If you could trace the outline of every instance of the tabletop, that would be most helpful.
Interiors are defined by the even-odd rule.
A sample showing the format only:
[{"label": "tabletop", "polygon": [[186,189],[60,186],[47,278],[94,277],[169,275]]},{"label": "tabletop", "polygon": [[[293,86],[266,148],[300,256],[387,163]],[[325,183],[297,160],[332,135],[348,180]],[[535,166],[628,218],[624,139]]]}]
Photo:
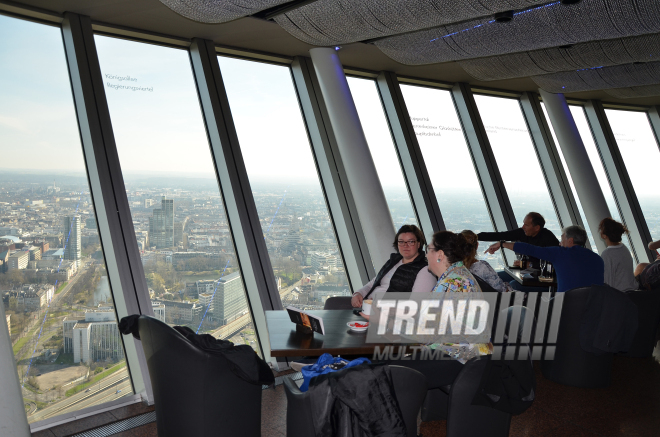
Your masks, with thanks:
[{"label": "tabletop", "polygon": [[554,277],[552,282],[543,282],[536,279],[531,279],[523,278],[521,274],[521,270],[518,268],[508,266],[503,269],[519,283],[524,286],[538,287],[542,287],[547,289],[549,287],[556,287],[557,283]]},{"label": "tabletop", "polygon": [[352,310],[310,310],[305,312],[316,317],[320,317],[323,321],[325,332],[324,336],[318,333],[308,334],[296,332],[296,326],[290,319],[286,310],[280,311],[265,311],[267,328],[270,341],[271,357],[319,356],[326,352],[335,355],[372,355],[376,344],[366,344],[366,332],[354,332],[347,326],[347,322],[358,321],[365,322],[365,318],[353,314]]}]

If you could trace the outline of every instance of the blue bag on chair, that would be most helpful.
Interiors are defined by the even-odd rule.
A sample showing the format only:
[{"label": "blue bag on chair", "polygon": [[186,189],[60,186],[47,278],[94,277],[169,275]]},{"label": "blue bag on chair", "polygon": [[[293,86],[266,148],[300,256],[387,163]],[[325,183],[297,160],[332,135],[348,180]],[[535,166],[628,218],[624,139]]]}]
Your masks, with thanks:
[{"label": "blue bag on chair", "polygon": [[300,388],[301,393],[308,391],[310,380],[314,377],[343,369],[363,364],[371,364],[370,360],[366,358],[360,358],[350,361],[344,359],[340,357],[332,357],[332,355],[326,353],[321,355],[315,364],[309,365],[302,368],[301,372],[303,376],[303,383]]}]

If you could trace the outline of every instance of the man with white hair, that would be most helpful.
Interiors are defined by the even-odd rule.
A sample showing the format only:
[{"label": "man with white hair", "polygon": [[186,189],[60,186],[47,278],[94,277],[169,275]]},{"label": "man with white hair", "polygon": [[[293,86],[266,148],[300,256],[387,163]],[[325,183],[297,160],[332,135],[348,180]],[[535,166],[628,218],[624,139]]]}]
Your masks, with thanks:
[{"label": "man with white hair", "polygon": [[540,247],[518,242],[514,243],[504,243],[503,247],[524,255],[531,256],[551,262],[555,269],[557,276],[557,292],[564,292],[571,289],[596,285],[602,285],[604,281],[604,262],[599,255],[584,247],[587,241],[587,233],[581,226],[569,226],[563,229],[559,247]]}]

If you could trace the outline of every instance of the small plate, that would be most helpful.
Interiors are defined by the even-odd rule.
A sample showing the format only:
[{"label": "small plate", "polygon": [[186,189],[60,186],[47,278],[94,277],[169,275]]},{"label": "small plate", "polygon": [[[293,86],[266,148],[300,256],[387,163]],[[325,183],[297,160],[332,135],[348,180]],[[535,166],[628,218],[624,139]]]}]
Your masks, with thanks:
[{"label": "small plate", "polygon": [[[360,332],[366,331],[368,328],[369,322],[348,322],[347,324],[353,331]],[[356,326],[359,325],[361,326]]]},{"label": "small plate", "polygon": [[541,282],[553,282],[553,278],[551,277],[545,277],[539,276],[538,279]]}]

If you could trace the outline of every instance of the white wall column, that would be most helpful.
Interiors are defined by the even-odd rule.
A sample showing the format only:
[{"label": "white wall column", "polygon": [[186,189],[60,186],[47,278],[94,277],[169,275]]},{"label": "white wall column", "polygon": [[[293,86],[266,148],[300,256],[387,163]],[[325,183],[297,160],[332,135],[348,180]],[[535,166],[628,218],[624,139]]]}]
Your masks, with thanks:
[{"label": "white wall column", "polygon": [[346,172],[364,234],[373,262],[377,270],[385,263],[393,251],[392,242],[395,232],[389,209],[358,115],[342,66],[334,49],[330,48],[314,48],[309,51],[328,112],[332,128]]},{"label": "white wall column", "polygon": [[0,304],[0,392],[2,395],[0,398],[0,436],[25,437],[30,437],[31,435],[25,412],[23,398],[16,368],[11,341],[6,322],[6,318],[3,304]]},{"label": "white wall column", "polygon": [[601,220],[611,215],[601,188],[576,124],[563,94],[554,94],[538,89],[541,95],[565,159],[588,224],[594,234],[594,239],[599,252],[603,251],[606,247],[604,242],[599,237],[597,230]]}]

